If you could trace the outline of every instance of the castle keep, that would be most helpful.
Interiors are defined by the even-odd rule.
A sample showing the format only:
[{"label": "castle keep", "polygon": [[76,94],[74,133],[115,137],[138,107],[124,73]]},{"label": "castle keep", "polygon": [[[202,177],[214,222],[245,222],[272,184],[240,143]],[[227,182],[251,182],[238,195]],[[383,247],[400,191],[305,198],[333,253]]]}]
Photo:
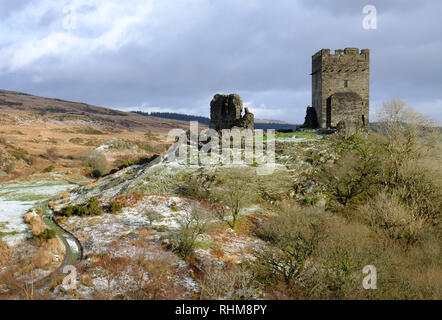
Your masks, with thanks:
[{"label": "castle keep", "polygon": [[347,48],[344,50],[335,50],[334,54],[330,54],[330,49],[323,49],[316,53],[312,58],[312,107],[307,109],[306,126],[311,127],[327,128],[336,127],[342,121],[350,121],[360,126],[367,126],[369,122],[369,80],[370,76],[369,67],[370,54],[368,49],[364,49],[360,51],[356,48]]}]

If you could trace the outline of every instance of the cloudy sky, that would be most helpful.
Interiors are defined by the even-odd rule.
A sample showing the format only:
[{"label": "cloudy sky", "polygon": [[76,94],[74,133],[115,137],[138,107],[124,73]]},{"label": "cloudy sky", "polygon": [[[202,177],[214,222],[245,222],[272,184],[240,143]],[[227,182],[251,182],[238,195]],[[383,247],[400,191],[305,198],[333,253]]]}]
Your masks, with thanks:
[{"label": "cloudy sky", "polygon": [[[371,113],[388,99],[399,97],[420,111],[442,121],[442,1],[432,0],[271,0],[128,0],[124,1],[74,0],[0,0],[0,88],[77,101],[124,110],[169,111],[208,115],[210,101],[215,93],[239,93],[258,118],[286,120],[297,123],[303,122],[306,106],[311,104],[311,56],[322,48],[336,49],[348,47],[371,48]],[[363,29],[363,7],[367,5],[374,5],[377,10],[377,29]]]}]

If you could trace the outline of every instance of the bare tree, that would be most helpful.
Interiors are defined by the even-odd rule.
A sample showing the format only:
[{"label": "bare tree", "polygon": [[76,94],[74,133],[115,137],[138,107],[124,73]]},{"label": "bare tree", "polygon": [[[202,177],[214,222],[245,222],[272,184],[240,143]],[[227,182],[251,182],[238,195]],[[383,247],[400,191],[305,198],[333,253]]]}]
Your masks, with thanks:
[{"label": "bare tree", "polygon": [[325,166],[322,171],[318,172],[318,177],[331,199],[332,200],[345,207],[349,205],[364,201],[366,197],[377,191],[376,185],[380,183],[381,164],[379,157],[378,147],[365,133],[359,133],[354,136],[356,143],[342,155],[335,165],[331,167]]},{"label": "bare tree", "polygon": [[80,155],[80,159],[82,160],[83,164],[87,166],[92,167],[93,171],[93,173],[92,171],[93,176],[97,178],[106,174],[109,172],[109,168],[107,160],[105,156],[101,152],[94,150],[87,150]]},{"label": "bare tree", "polygon": [[406,162],[420,159],[427,151],[435,145],[435,140],[439,132],[435,121],[424,116],[406,105],[406,103],[399,99],[393,99],[387,102],[384,102],[383,107],[377,114],[379,125],[384,137],[381,145],[388,156],[391,165],[386,172],[388,181],[394,183],[398,182],[401,166]]},{"label": "bare tree", "polygon": [[255,299],[261,295],[262,287],[253,277],[250,271],[243,265],[219,264],[214,262],[204,266],[204,275],[201,282],[201,292],[200,299],[207,300],[234,300]]},{"label": "bare tree", "polygon": [[229,207],[231,215],[230,219],[225,220],[233,230],[235,229],[237,220],[241,210],[251,203],[256,196],[256,185],[253,171],[245,168],[230,168],[222,171],[217,178],[218,178],[217,185],[212,192],[212,198],[216,201],[224,205]]},{"label": "bare tree", "polygon": [[210,222],[210,217],[209,213],[198,205],[194,204],[191,208],[186,214],[179,222],[179,227],[177,231],[171,236],[171,243],[173,250],[184,258],[188,257],[193,253],[197,239],[201,235],[209,230]]},{"label": "bare tree", "polygon": [[142,216],[144,217],[149,221],[149,225],[152,226],[153,223],[158,220],[161,219],[162,216],[156,211],[152,209],[148,208],[144,208],[142,212]]}]

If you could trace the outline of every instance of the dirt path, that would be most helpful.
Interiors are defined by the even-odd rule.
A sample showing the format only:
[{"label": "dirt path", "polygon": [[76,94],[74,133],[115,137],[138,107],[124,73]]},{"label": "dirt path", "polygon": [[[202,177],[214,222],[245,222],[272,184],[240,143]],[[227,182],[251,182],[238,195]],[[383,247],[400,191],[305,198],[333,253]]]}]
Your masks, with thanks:
[{"label": "dirt path", "polygon": [[[61,227],[53,218],[52,211],[45,202],[42,206],[44,213],[43,218],[43,222],[51,229],[55,231],[57,236],[63,244],[65,248],[65,256],[63,261],[59,267],[53,272],[48,276],[37,282],[42,285],[49,284],[50,282],[56,275],[63,274],[63,270],[65,266],[72,265],[77,263],[81,261],[83,257],[83,249],[79,241],[73,234],[66,230]],[[75,242],[75,249],[70,245]]]}]

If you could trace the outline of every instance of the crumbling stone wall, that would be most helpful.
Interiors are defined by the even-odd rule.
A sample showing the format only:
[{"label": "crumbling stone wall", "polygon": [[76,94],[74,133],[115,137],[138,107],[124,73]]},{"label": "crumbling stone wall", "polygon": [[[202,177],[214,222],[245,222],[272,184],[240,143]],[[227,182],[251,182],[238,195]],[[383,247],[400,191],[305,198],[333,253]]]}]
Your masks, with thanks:
[{"label": "crumbling stone wall", "polygon": [[245,114],[240,119],[236,120],[235,125],[237,127],[247,129],[254,129],[254,114],[249,111],[248,108],[245,108]]},{"label": "crumbling stone wall", "polygon": [[[316,111],[318,127],[322,128],[335,127],[339,121],[346,119],[353,121],[361,121],[367,126],[369,122],[369,80],[370,76],[369,67],[369,49],[364,49],[360,51],[356,48],[346,48],[345,50],[337,49],[334,54],[330,54],[330,49],[323,49],[316,53],[312,58],[312,106]],[[345,100],[354,98],[354,96],[340,97],[334,95],[340,93],[354,93],[360,96],[361,101],[361,105],[357,105],[357,110],[351,110],[354,101],[346,103],[346,105],[341,107],[333,104],[333,100],[336,104],[341,99]]]},{"label": "crumbling stone wall", "polygon": [[307,109],[306,114],[305,121],[302,127],[307,128],[317,128],[318,126],[317,116],[316,111],[313,107],[308,106]]},{"label": "crumbling stone wall", "polygon": [[254,116],[246,107],[244,116],[242,116],[243,104],[241,97],[237,94],[224,95],[220,94],[216,94],[211,102],[211,117],[210,128],[217,130],[230,129],[234,127],[249,129],[254,129]]}]

